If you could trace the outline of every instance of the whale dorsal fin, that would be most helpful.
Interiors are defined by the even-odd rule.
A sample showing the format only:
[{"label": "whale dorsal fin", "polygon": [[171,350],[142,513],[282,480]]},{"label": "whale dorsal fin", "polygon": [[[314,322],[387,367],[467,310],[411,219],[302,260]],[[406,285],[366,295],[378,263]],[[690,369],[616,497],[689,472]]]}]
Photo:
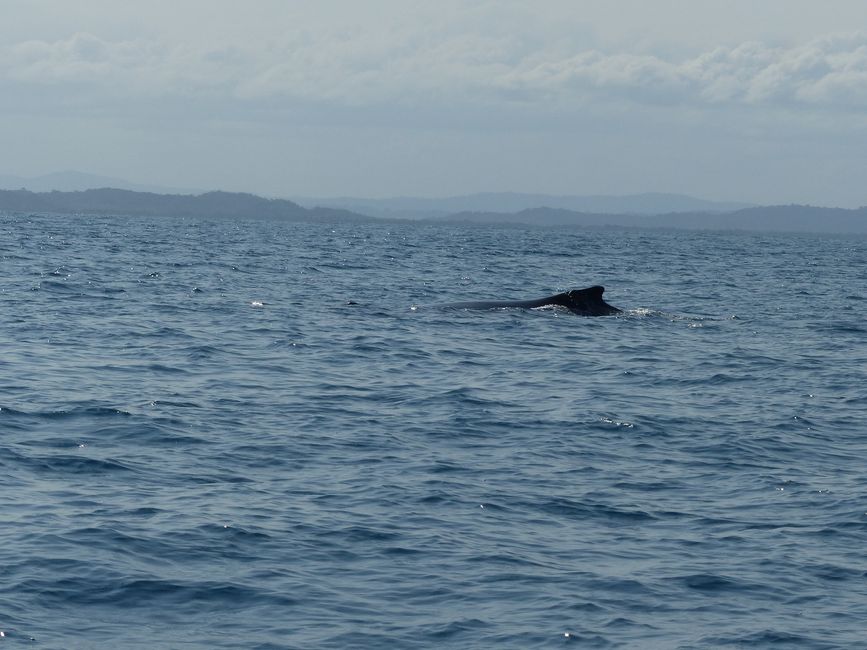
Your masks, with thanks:
[{"label": "whale dorsal fin", "polygon": [[605,290],[603,286],[595,285],[590,287],[582,289],[574,289],[566,292],[566,294],[573,298],[589,299],[594,300],[601,300]]},{"label": "whale dorsal fin", "polygon": [[575,313],[586,315],[601,315],[621,312],[620,310],[604,302],[603,297],[605,289],[599,285],[595,285],[587,288],[568,291],[565,295],[567,296],[566,306]]}]

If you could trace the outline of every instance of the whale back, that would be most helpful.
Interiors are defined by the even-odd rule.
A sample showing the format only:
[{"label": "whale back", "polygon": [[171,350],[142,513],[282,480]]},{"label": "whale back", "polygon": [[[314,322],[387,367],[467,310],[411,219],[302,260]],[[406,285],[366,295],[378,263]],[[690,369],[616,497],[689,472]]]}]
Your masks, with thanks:
[{"label": "whale back", "polygon": [[535,308],[553,305],[563,306],[576,314],[584,316],[597,316],[621,313],[621,310],[604,302],[603,298],[604,288],[600,286],[594,286],[585,289],[573,290],[539,299],[527,300],[513,300],[479,301],[453,303],[443,306],[448,308],[469,309],[522,308]]}]

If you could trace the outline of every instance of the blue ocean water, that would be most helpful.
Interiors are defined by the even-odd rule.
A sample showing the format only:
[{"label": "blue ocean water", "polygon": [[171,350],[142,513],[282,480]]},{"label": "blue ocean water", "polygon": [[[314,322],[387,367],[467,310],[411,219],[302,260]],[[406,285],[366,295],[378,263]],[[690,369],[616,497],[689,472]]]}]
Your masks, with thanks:
[{"label": "blue ocean water", "polygon": [[[814,235],[544,229],[407,224],[306,224],[254,221],[0,215],[0,647],[58,648],[867,648],[867,239]],[[620,317],[582,318],[557,309],[468,311],[439,308],[438,303],[485,298],[530,298],[593,284],[605,284],[607,301],[626,310]]]}]

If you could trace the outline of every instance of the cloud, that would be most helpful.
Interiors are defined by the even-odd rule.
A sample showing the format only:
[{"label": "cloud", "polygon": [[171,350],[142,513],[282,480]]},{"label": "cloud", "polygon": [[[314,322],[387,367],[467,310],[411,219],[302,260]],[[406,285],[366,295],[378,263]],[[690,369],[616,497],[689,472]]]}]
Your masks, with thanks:
[{"label": "cloud", "polygon": [[516,68],[501,80],[506,86],[521,87],[525,96],[531,96],[537,90],[567,99],[584,99],[589,101],[614,98],[639,103],[685,104],[698,107],[731,104],[750,106],[780,106],[790,108],[862,108],[867,106],[867,34],[825,37],[800,46],[788,48],[772,48],[759,43],[745,43],[733,48],[718,48],[681,61],[667,60],[652,55],[606,54],[595,51],[583,53],[567,59]]},{"label": "cloud", "polygon": [[0,49],[0,89],[10,93],[25,87],[55,88],[60,96],[80,92],[79,103],[125,97],[200,97],[253,106],[304,102],[342,108],[387,106],[412,107],[435,104],[460,109],[485,106],[585,107],[607,102],[628,106],[655,105],[781,107],[792,110],[867,109],[867,33],[828,36],[790,47],[772,47],[756,42],[712,49],[683,59],[643,53],[606,52],[595,49],[573,51],[522,41],[505,34],[458,33],[366,32],[311,33],[300,30],[278,42],[228,47],[197,46],[142,39],[115,42],[82,32],[59,41],[26,41]]},{"label": "cloud", "polygon": [[106,42],[90,34],[78,33],[66,40],[53,42],[29,41],[17,44],[7,49],[2,58],[3,70],[7,78],[18,81],[48,84],[83,81],[104,82],[110,80],[117,73],[132,69],[141,69],[149,58],[150,45],[144,42]]},{"label": "cloud", "polygon": [[218,87],[228,89],[235,85],[247,66],[256,65],[256,61],[230,48],[198,49],[181,46],[172,46],[160,41],[140,39],[124,41],[107,41],[88,33],[77,33],[66,39],[54,42],[26,41],[0,51],[0,83],[15,83],[29,87],[55,88],[62,94],[77,86],[96,103],[105,98],[129,95],[152,97],[189,94],[197,89]]}]

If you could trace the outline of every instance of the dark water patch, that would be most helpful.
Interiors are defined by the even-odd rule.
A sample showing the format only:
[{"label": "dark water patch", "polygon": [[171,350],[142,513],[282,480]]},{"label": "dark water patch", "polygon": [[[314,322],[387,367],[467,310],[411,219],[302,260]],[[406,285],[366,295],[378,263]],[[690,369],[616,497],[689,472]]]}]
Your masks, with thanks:
[{"label": "dark water patch", "polygon": [[150,406],[159,407],[165,407],[180,408],[184,409],[189,408],[200,409],[203,405],[193,402],[178,401],[166,400],[155,400],[149,403]]},{"label": "dark water patch", "polygon": [[26,440],[18,442],[19,446],[41,448],[64,449],[78,449],[84,446],[80,439],[63,438],[55,437],[43,438]]},{"label": "dark water patch", "polygon": [[843,582],[851,580],[862,580],[867,578],[867,570],[863,567],[847,567],[830,564],[817,565],[805,567],[806,571],[818,579],[836,582]]},{"label": "dark water patch", "polygon": [[470,618],[434,626],[429,626],[421,631],[429,639],[433,641],[444,641],[461,636],[467,636],[468,633],[491,627],[490,623],[474,618]]},{"label": "dark water patch", "polygon": [[4,422],[8,422],[20,417],[27,415],[25,412],[6,406],[2,406],[4,407],[0,407],[0,418],[4,418]]},{"label": "dark water patch", "polygon": [[618,508],[604,504],[594,503],[578,502],[564,498],[560,498],[541,503],[536,506],[540,511],[570,519],[586,519],[601,520],[619,524],[638,524],[650,521],[656,518],[643,510]]},{"label": "dark water patch", "polygon": [[818,637],[791,633],[787,631],[768,629],[744,634],[716,635],[703,636],[700,643],[707,647],[734,648],[782,648],[820,650],[828,650],[841,647],[835,644],[829,644]]},{"label": "dark water patch", "polygon": [[75,285],[71,283],[63,282],[56,280],[43,280],[39,282],[38,290],[62,294],[81,294],[80,289]]},{"label": "dark water patch", "polygon": [[144,366],[147,370],[158,373],[175,374],[183,374],[188,372],[187,369],[175,366],[157,363],[152,363]]},{"label": "dark water patch", "polygon": [[193,484],[205,485],[226,483],[233,484],[254,483],[255,479],[225,471],[219,471],[215,473],[192,475],[187,477],[188,481]]},{"label": "dark water patch", "polygon": [[211,581],[177,581],[153,579],[103,578],[94,577],[89,579],[77,578],[60,579],[51,584],[25,583],[20,587],[27,591],[39,592],[41,602],[53,604],[58,607],[64,607],[74,601],[87,608],[127,609],[160,607],[186,611],[194,611],[203,606],[226,606],[231,603],[240,604],[244,608],[250,608],[262,603],[292,607],[297,601],[288,595],[271,593],[251,586]]},{"label": "dark water patch", "polygon": [[351,526],[346,528],[322,533],[320,537],[328,539],[336,537],[351,544],[357,543],[378,542],[392,542],[400,539],[401,535],[396,532],[375,529],[362,526]]},{"label": "dark water patch", "polygon": [[80,420],[84,419],[91,420],[103,420],[109,418],[122,418],[131,417],[130,413],[120,409],[102,406],[75,406],[75,407],[57,410],[33,411],[28,412],[14,411],[14,415],[27,417],[36,420],[59,421]]},{"label": "dark water patch", "polygon": [[80,475],[93,476],[107,474],[134,472],[134,468],[118,460],[108,459],[98,459],[72,455],[58,454],[50,456],[29,456],[22,460],[28,465],[31,470],[43,475]]},{"label": "dark water patch", "polygon": [[123,294],[128,292],[125,288],[121,287],[105,286],[101,286],[100,289],[104,294],[109,295]]},{"label": "dark water patch", "polygon": [[211,359],[222,355],[225,351],[217,346],[205,345],[201,345],[199,346],[194,346],[188,349],[187,356],[190,360],[195,361]]},{"label": "dark water patch", "polygon": [[691,574],[674,579],[688,589],[707,594],[712,594],[730,592],[755,592],[758,585],[752,585],[730,577],[716,574]]}]

